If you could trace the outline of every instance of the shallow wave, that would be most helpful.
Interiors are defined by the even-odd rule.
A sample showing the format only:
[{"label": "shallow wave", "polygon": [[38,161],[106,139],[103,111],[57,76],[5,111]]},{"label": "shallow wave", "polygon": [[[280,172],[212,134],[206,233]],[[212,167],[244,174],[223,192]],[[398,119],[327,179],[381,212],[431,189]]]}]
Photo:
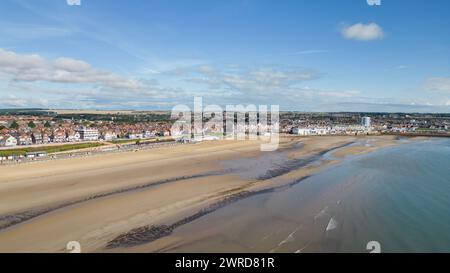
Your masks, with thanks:
[{"label": "shallow wave", "polygon": [[332,217],[329,222],[326,228],[326,232],[328,232],[337,228],[339,223]]}]

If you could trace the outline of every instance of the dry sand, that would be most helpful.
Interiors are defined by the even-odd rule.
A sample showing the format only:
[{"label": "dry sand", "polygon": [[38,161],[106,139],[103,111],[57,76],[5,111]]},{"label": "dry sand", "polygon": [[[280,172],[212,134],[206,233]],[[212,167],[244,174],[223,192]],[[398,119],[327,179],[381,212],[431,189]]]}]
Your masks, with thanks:
[{"label": "dry sand", "polygon": [[[339,160],[320,160],[320,155],[337,147],[342,147],[333,153],[337,158],[370,151],[398,143],[393,136],[361,137],[295,137],[287,136],[282,138],[280,150],[270,153],[260,152],[260,141],[219,141],[159,148],[151,150],[96,156],[0,167],[0,252],[64,252],[68,241],[80,241],[83,252],[128,251],[153,251],[156,244],[160,249],[164,244],[164,240],[156,240],[152,246],[147,248],[124,248],[106,249],[107,244],[122,235],[133,234],[132,229],[181,223],[180,219],[196,220],[196,214],[203,209],[227,204],[222,200],[243,198],[252,193],[296,182],[330,164],[336,164]],[[345,146],[356,141],[362,141],[371,145]],[[281,165],[293,165],[285,169],[275,169]],[[307,159],[315,164],[308,164],[297,159]],[[235,166],[226,163],[244,160]],[[266,171],[272,168],[271,163],[274,169],[268,177]]]}]

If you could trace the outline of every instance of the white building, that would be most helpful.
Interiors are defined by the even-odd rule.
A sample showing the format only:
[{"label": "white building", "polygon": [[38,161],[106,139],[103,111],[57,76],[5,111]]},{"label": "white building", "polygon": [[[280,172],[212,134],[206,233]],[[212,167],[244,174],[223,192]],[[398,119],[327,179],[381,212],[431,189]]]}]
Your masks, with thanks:
[{"label": "white building", "polygon": [[81,137],[79,132],[71,132],[67,133],[67,141],[70,142],[77,142],[79,141]]},{"label": "white building", "polygon": [[117,134],[116,136],[113,132],[107,131],[109,132],[105,132],[102,137],[105,141],[111,141],[117,139]]},{"label": "white building", "polygon": [[307,128],[293,128],[292,131],[293,134],[299,135],[303,135],[303,136],[307,135],[311,135],[311,130]]},{"label": "white building", "polygon": [[330,134],[331,130],[331,128],[293,128],[292,131],[293,134],[305,136],[310,135],[326,135]]},{"label": "white building", "polygon": [[363,117],[362,120],[361,125],[367,128],[371,127],[371,118],[369,117]]},{"label": "white building", "polygon": [[144,138],[150,138],[156,136],[150,131],[145,131],[144,134]]},{"label": "white building", "polygon": [[78,130],[79,136],[80,134],[80,139],[86,141],[95,141],[99,139],[99,132],[97,129],[93,128],[82,127],[82,128]]},{"label": "white building", "polygon": [[18,143],[16,138],[12,136],[7,136],[1,139],[0,140],[0,146],[8,147],[12,147],[17,146],[17,142]]},{"label": "white building", "polygon": [[138,134],[129,134],[128,137],[130,139],[134,139],[132,140],[137,139],[143,139],[144,137],[145,136],[141,133],[136,133]]}]

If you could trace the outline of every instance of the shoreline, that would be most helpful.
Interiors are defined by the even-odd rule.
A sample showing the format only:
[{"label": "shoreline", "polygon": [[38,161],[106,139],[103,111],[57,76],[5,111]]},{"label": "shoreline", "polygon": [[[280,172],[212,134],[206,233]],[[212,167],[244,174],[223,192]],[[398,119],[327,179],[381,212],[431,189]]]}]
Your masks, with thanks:
[{"label": "shoreline", "polygon": [[[5,166],[15,165],[30,164],[42,162],[64,160],[74,158],[80,158],[100,156],[115,153],[124,153],[149,150],[165,147],[170,147],[182,145],[193,145],[205,142],[191,143],[179,143],[175,141],[166,141],[151,143],[151,142],[138,145],[134,144],[132,139],[130,143],[122,144],[116,144],[109,142],[87,142],[65,143],[55,143],[44,145],[17,146],[13,148],[4,147],[0,147],[0,151],[4,151],[22,149],[43,147],[41,148],[56,147],[74,144],[88,144],[97,143],[103,145],[96,147],[79,149],[61,152],[52,153],[45,157],[39,158],[15,160],[0,160],[0,169]],[[288,138],[326,138],[330,137],[343,138],[343,137],[356,138],[392,136],[397,137],[402,137],[410,139],[421,138],[448,138],[450,135],[442,134],[391,134],[383,133],[385,134],[361,135],[354,136],[352,135],[319,135],[303,136],[288,134],[281,134],[281,137]],[[211,142],[224,141],[231,141],[225,139],[223,140],[217,140]],[[117,145],[122,146],[121,148],[117,148]],[[112,150],[108,148],[114,148]]]},{"label": "shoreline", "polygon": [[[221,208],[233,203],[250,197],[291,187],[312,176],[314,173],[308,175],[284,185],[280,185],[261,189],[244,189],[228,196],[223,196],[221,200],[211,204],[207,207],[202,209],[194,214],[186,217],[170,225],[154,226],[145,226],[134,229],[127,233],[120,235],[108,243],[105,248],[109,249],[123,247],[130,247],[152,242],[171,234],[174,229],[196,220]],[[318,160],[324,154],[346,147],[355,143],[356,142],[351,142],[325,150],[315,155],[310,156],[310,158],[302,159],[298,165],[298,161],[293,163],[295,166],[288,169],[284,169],[280,172],[272,173],[269,169],[266,175],[257,178],[260,180],[265,180],[273,178],[289,172],[294,168],[296,169],[304,167],[313,162]]]}]

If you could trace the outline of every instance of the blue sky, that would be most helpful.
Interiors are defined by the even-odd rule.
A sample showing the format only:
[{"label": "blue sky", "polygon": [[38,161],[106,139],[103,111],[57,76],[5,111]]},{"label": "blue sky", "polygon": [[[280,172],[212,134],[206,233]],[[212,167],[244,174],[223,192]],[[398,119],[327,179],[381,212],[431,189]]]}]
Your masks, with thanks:
[{"label": "blue sky", "polygon": [[21,107],[110,109],[170,109],[175,104],[192,102],[194,96],[202,96],[207,104],[278,104],[282,110],[315,111],[361,111],[450,112],[450,2],[446,0],[381,0],[381,6],[369,6],[366,0],[311,0],[307,1],[223,0],[144,1],[140,0],[81,0],[81,5],[68,5],[66,0],[3,0],[0,4],[0,108]]}]

